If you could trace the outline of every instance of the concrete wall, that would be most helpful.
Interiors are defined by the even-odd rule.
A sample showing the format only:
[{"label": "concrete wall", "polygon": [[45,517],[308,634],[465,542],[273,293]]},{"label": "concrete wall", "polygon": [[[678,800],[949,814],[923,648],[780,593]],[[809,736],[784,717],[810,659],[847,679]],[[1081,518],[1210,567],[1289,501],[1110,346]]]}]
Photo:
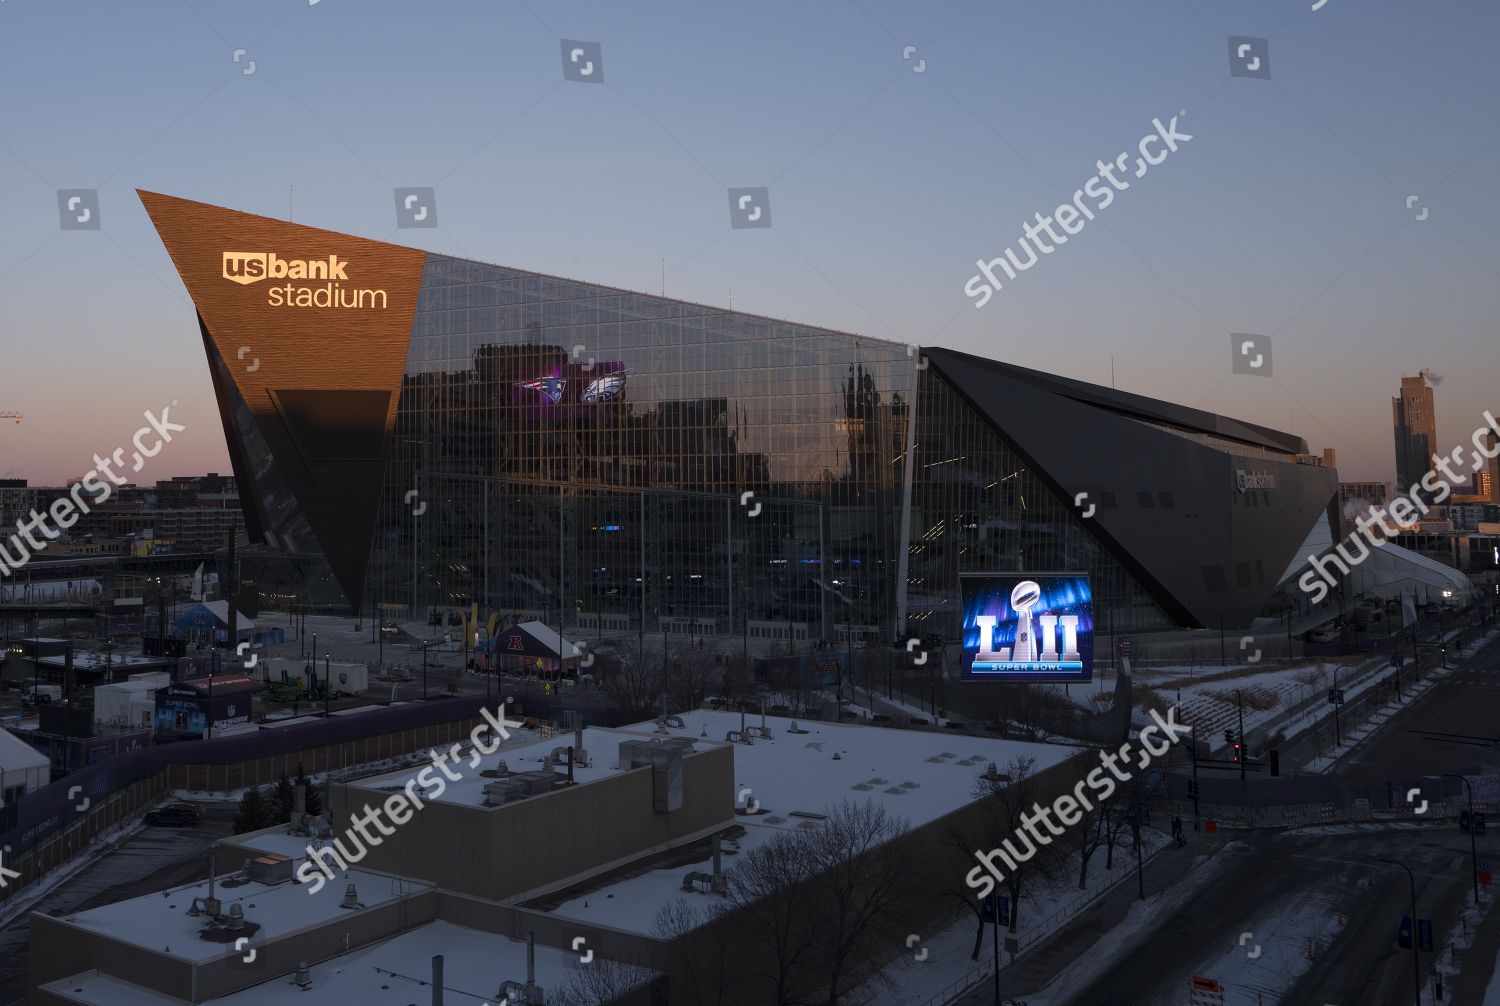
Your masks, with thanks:
[{"label": "concrete wall", "polygon": [[[962,851],[961,843],[990,849],[1008,835],[990,834],[991,814],[981,803],[972,803],[907,832],[897,843],[910,872],[909,881],[914,895],[900,916],[904,932],[935,933],[968,912],[964,905],[974,901],[973,892],[966,887],[963,876],[978,863]],[[671,972],[671,1002],[694,1002],[697,995],[715,995],[722,985],[725,1006],[755,1006],[774,1001],[774,988],[765,977],[775,973],[775,958],[754,939],[758,930],[748,923],[745,912],[734,912],[699,927],[669,947],[661,944],[660,967]],[[1037,773],[1032,778],[1033,799],[1045,805],[1072,787],[1098,763],[1095,754],[1086,752]],[[826,980],[820,962],[810,959],[793,991],[803,993],[810,1002],[826,996]],[[873,968],[883,967],[891,958],[910,952],[897,941],[887,954],[860,963],[853,974],[845,975],[845,994]],[[688,900],[701,913],[725,901],[694,895]],[[706,988],[696,990],[687,977],[688,967],[697,971]],[[816,925],[816,918],[805,918],[807,925]],[[822,951],[814,937],[814,954]],[[1019,919],[1022,929],[1029,920]]]},{"label": "concrete wall", "polygon": [[[413,818],[367,852],[361,867],[427,880],[447,890],[494,900],[525,900],[565,886],[576,877],[587,876],[729,826],[734,820],[733,751],[727,744],[684,757],[684,807],[669,814],[653,810],[652,768],[641,768],[492,809],[434,801],[424,806]],[[333,787],[332,816],[336,836],[342,836],[351,815],[385,800],[389,793],[352,784]]]}]

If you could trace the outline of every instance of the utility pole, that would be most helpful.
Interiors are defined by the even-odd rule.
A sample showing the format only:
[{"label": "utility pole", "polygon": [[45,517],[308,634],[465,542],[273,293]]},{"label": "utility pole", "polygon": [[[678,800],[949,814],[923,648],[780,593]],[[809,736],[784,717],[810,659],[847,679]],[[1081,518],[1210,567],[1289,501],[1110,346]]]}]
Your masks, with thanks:
[{"label": "utility pole", "polygon": [[1196,734],[1190,734],[1187,740],[1192,761],[1192,796],[1194,812],[1194,829],[1196,833],[1200,830],[1200,794],[1198,774],[1198,761],[1196,755]]},{"label": "utility pole", "polygon": [[1238,709],[1238,735],[1240,746],[1240,777],[1243,785],[1246,780],[1246,764],[1248,756],[1248,745],[1243,726],[1243,706],[1242,693],[1236,688],[1236,698]]},{"label": "utility pole", "polygon": [[1131,827],[1137,859],[1138,895],[1141,901],[1145,900],[1143,873],[1143,859],[1140,830],[1141,818],[1141,798],[1133,795],[1131,804],[1127,812],[1127,821]]},{"label": "utility pole", "polygon": [[1339,690],[1337,684],[1337,678],[1340,665],[1334,664],[1332,677],[1333,683],[1333,698],[1335,725],[1335,748],[1341,747],[1341,738],[1339,712],[1340,704],[1338,700],[1340,696]]},{"label": "utility pole", "polygon": [[1001,1006],[1000,977],[1000,942],[1001,938],[1000,917],[1000,896],[997,891],[990,895],[992,906],[992,910],[994,931],[993,960],[994,1006]]}]

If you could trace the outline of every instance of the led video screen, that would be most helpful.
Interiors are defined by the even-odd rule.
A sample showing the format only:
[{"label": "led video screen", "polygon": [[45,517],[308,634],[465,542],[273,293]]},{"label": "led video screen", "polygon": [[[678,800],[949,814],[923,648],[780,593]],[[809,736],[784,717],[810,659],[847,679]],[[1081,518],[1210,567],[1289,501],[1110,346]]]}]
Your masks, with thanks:
[{"label": "led video screen", "polygon": [[1088,576],[1080,573],[988,573],[960,575],[963,610],[962,641],[962,677],[966,680],[1049,682],[1086,682],[1091,680],[1093,653],[1093,620],[1092,597]]}]

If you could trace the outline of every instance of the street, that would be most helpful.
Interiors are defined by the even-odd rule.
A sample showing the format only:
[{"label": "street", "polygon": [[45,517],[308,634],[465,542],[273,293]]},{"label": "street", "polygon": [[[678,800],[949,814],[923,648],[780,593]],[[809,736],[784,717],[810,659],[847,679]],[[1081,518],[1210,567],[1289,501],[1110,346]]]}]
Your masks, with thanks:
[{"label": "street", "polygon": [[[1141,931],[1108,948],[1112,962],[1067,999],[1046,999],[1050,1006],[1062,1003],[1176,1006],[1187,1001],[1189,980],[1195,975],[1223,982],[1226,1005],[1347,1006],[1414,1002],[1412,952],[1396,947],[1397,918],[1411,914],[1409,885],[1403,868],[1380,861],[1392,859],[1411,869],[1420,917],[1432,919],[1437,952],[1464,926],[1462,914],[1472,887],[1470,839],[1449,819],[1427,823],[1419,818],[1299,829],[1229,832],[1222,837],[1192,834],[1189,846],[1223,842],[1220,868],[1180,906],[1148,916]],[[1485,646],[1441,682],[1396,712],[1381,730],[1338,765],[1334,777],[1367,783],[1496,770],[1500,760],[1494,747],[1496,692],[1500,687],[1500,639]],[[1494,927],[1484,928],[1473,950],[1460,956],[1462,971],[1452,982],[1444,1001],[1477,1002],[1492,970],[1497,947]],[[1061,974],[1087,965],[1087,950],[1062,962]],[[1423,982],[1436,955],[1423,953],[1418,964]],[[1479,861],[1486,861],[1488,836],[1478,839]],[[1148,896],[1172,894],[1148,884]],[[1282,931],[1266,929],[1267,921],[1280,921]]]}]

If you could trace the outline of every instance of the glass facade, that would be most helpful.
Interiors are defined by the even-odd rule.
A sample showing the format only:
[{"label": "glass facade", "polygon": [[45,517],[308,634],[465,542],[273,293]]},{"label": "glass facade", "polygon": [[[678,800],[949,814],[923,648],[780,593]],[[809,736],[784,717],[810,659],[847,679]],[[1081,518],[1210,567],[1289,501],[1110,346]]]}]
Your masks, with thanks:
[{"label": "glass facade", "polygon": [[1085,528],[1076,508],[1057,497],[998,436],[994,429],[937,374],[929,370],[922,373],[917,412],[918,474],[914,483],[908,602],[912,629],[957,638],[958,575],[967,572],[1088,572],[1100,631],[1111,632],[1171,628],[1174,622]]},{"label": "glass facade", "polygon": [[907,609],[915,627],[956,638],[958,572],[1022,569],[1087,570],[1100,603],[1127,628],[1165,627],[1172,623],[972,409],[903,345],[431,254],[425,268],[370,560],[364,607],[399,606],[417,615],[467,605],[536,617],[580,631],[676,632],[826,640],[893,638]]},{"label": "glass facade", "polygon": [[430,254],[427,259],[371,556],[366,604],[400,604],[418,612],[473,603],[581,627],[821,638],[894,631],[908,399],[919,371],[902,345]]}]

